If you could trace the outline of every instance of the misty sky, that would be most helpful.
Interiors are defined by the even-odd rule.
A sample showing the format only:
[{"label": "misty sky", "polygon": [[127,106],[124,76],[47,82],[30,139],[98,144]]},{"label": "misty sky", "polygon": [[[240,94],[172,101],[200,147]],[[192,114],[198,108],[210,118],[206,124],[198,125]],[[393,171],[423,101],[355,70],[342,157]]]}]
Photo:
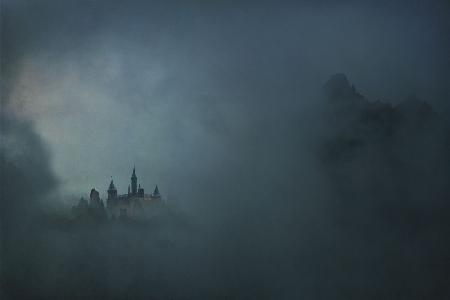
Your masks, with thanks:
[{"label": "misty sky", "polygon": [[[356,86],[372,100],[381,99],[397,102],[409,94],[416,94],[443,110],[448,109],[450,67],[449,48],[448,3],[431,1],[407,1],[392,3],[388,1],[320,2],[311,1],[277,4],[269,2],[209,1],[150,2],[146,1],[2,1],[2,59],[4,98],[11,109],[24,118],[32,120],[51,153],[51,164],[60,182],[61,190],[73,195],[86,194],[93,186],[104,193],[112,175],[121,193],[126,191],[132,166],[136,163],[138,178],[148,192],[157,182],[165,193],[184,193],[175,187],[181,174],[207,174],[226,165],[238,164],[243,152],[274,146],[274,129],[290,110],[307,111],[319,105],[316,95],[330,75],[337,72],[345,72]],[[314,135],[315,127],[305,125],[302,136]]]},{"label": "misty sky", "polygon": [[[450,259],[449,255],[450,163],[450,10],[449,1],[231,1],[2,0],[1,9],[0,214],[0,299],[9,299],[391,299],[449,299]],[[156,215],[139,221],[85,219],[72,213],[71,206],[96,187],[104,200],[111,175],[120,193],[126,193],[134,164],[140,185],[150,194],[157,183],[167,205],[151,211]]]}]

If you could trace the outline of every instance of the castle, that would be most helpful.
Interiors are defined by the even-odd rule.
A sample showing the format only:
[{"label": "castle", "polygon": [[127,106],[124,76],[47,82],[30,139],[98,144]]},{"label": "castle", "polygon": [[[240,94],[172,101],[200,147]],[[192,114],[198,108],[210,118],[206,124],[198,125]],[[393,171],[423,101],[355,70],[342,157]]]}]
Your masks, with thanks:
[{"label": "castle", "polygon": [[94,189],[91,189],[89,203],[86,199],[81,198],[78,204],[72,208],[72,213],[77,217],[92,216],[98,218],[108,217],[112,219],[119,218],[129,218],[127,217],[137,218],[152,215],[163,203],[157,184],[152,194],[145,194],[144,189],[137,182],[136,172],[134,166],[131,178],[131,185],[128,186],[128,193],[119,195],[112,179],[107,192],[108,196],[106,202],[106,209],[102,199],[100,199],[99,192]]},{"label": "castle", "polygon": [[134,166],[131,178],[131,190],[129,185],[127,194],[118,195],[113,180],[111,180],[109,187],[107,191],[108,195],[107,202],[107,209],[108,215],[114,218],[127,216],[136,217],[142,216],[150,207],[162,204],[162,198],[157,185],[156,186],[152,194],[145,194],[144,188],[137,184],[137,178]]}]

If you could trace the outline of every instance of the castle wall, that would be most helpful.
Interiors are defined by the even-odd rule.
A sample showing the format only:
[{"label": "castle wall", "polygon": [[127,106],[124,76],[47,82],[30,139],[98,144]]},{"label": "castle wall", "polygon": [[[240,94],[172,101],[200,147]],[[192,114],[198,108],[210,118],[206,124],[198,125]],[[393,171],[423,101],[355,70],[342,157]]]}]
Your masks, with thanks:
[{"label": "castle wall", "polygon": [[134,218],[149,217],[155,214],[156,210],[161,207],[162,203],[162,198],[154,198],[149,195],[144,195],[144,197],[131,196],[125,195],[121,195],[116,198],[108,200],[107,210],[109,218],[117,218],[121,215],[121,210],[126,210],[127,217]]}]

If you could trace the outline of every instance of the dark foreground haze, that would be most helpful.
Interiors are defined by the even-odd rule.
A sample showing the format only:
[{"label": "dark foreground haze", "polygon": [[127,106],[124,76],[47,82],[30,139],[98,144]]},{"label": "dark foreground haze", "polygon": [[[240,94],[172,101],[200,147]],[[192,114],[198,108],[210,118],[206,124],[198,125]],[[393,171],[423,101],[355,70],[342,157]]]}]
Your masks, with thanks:
[{"label": "dark foreground haze", "polygon": [[[444,1],[353,2],[307,1],[289,3],[222,1],[6,1],[1,5],[1,65],[0,188],[0,299],[448,299],[450,295],[450,112],[449,4]],[[73,219],[69,209],[94,186],[104,199],[111,174],[124,194],[132,164],[136,163],[139,178],[149,187],[158,183],[168,205],[150,220],[106,221]]]}]

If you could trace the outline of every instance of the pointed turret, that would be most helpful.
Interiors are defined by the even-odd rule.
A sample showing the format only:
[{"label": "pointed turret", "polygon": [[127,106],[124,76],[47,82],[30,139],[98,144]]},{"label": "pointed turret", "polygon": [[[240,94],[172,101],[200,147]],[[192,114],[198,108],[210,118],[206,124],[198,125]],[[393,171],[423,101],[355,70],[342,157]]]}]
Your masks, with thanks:
[{"label": "pointed turret", "polygon": [[154,198],[159,198],[161,197],[157,184],[154,190],[154,191],[151,196]]},{"label": "pointed turret", "polygon": [[117,190],[114,184],[112,178],[109,186],[109,187],[107,191],[108,195],[108,199],[111,199],[116,197],[117,195]]},{"label": "pointed turret", "polygon": [[114,183],[113,184],[113,180],[112,178],[109,186],[109,190],[113,190],[116,189]]}]

